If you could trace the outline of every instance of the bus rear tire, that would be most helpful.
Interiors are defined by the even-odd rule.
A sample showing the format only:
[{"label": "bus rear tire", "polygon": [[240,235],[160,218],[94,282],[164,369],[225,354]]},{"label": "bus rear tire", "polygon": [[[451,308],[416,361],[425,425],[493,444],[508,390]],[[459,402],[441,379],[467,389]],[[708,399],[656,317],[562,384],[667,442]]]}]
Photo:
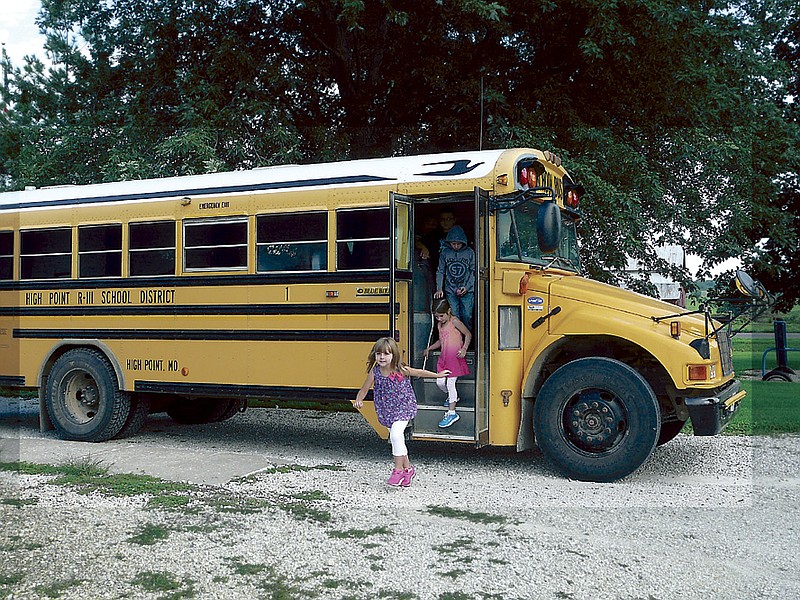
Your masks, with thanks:
[{"label": "bus rear tire", "polygon": [[114,437],[118,439],[135,435],[140,430],[150,413],[151,407],[150,397],[146,394],[137,393],[130,395],[130,400],[131,406],[129,415],[122,429]]},{"label": "bus rear tire", "polygon": [[129,417],[131,408],[129,395],[121,391],[113,367],[105,355],[93,348],[75,348],[66,352],[57,359],[47,378],[45,394],[45,403],[49,417],[60,437],[68,440],[98,442],[111,439],[123,429]]},{"label": "bus rear tire", "polygon": [[584,481],[607,482],[618,480],[635,471],[653,452],[660,435],[660,408],[655,395],[646,380],[636,371],[622,362],[608,358],[599,357],[578,359],[561,366],[544,383],[534,403],[533,423],[536,442],[548,462],[567,477]]},{"label": "bus rear tire", "polygon": [[222,422],[227,420],[231,418],[240,412],[244,412],[247,406],[247,401],[239,399],[233,399],[228,402],[227,407],[223,413],[216,419],[216,422]]}]

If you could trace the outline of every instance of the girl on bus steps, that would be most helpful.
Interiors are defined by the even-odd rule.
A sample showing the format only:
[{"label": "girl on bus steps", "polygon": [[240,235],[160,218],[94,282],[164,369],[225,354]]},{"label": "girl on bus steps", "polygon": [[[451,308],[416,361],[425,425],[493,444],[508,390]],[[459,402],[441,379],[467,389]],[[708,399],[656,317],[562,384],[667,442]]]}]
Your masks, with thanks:
[{"label": "girl on bus steps", "polygon": [[425,349],[424,353],[426,358],[431,350],[442,348],[437,364],[437,370],[442,371],[450,371],[450,376],[437,378],[436,383],[440,390],[448,395],[444,404],[449,408],[438,425],[442,429],[449,427],[459,420],[459,416],[455,409],[458,398],[456,387],[457,377],[469,374],[469,368],[465,358],[472,336],[471,332],[463,322],[453,315],[450,305],[446,299],[440,299],[435,303],[433,311],[438,325],[439,339]]},{"label": "girl on bus steps", "polygon": [[409,377],[422,377],[439,378],[449,376],[449,370],[436,373],[426,370],[413,368],[401,363],[399,347],[393,338],[383,337],[376,341],[368,357],[367,377],[352,404],[358,409],[362,408],[364,399],[370,388],[374,386],[374,404],[379,422],[389,428],[394,464],[394,468],[387,481],[387,485],[408,487],[417,473],[409,460],[404,434],[407,424],[417,414],[417,402]]}]

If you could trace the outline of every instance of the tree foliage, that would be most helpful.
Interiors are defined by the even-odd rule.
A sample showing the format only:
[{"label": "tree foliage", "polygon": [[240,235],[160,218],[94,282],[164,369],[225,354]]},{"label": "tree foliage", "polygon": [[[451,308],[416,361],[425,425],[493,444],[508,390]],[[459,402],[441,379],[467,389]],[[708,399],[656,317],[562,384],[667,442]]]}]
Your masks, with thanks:
[{"label": "tree foliage", "polygon": [[536,4],[497,0],[43,0],[39,24],[47,36],[52,68],[30,59],[16,70],[4,94],[9,103],[0,135],[0,172],[11,187],[115,180],[213,171],[283,163],[494,147],[531,146],[555,151],[587,189],[582,226],[584,263],[592,276],[613,281],[629,256],[654,269],[688,280],[688,273],[661,263],[652,248],[661,243],[678,243],[704,260],[701,278],[726,257],[740,257],[768,282],[784,288],[783,304],[790,307],[800,294],[785,284],[798,280],[798,109],[800,63],[797,9],[790,0],[545,0]]}]

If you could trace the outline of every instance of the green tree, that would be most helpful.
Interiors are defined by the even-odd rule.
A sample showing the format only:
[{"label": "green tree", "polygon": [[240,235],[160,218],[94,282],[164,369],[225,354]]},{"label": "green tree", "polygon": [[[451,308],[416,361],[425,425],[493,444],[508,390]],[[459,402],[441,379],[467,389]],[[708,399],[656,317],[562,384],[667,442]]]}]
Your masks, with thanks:
[{"label": "green tree", "polygon": [[774,200],[774,208],[782,217],[771,221],[754,219],[748,234],[756,250],[746,258],[748,265],[769,290],[778,295],[776,309],[788,312],[800,297],[800,135],[796,132],[800,123],[800,23],[800,10],[795,6],[788,15],[785,27],[778,32],[773,54],[785,65],[789,73],[785,94],[779,104],[783,111],[786,122],[794,127],[794,143],[784,162],[786,170],[778,179],[779,192]]},{"label": "green tree", "polygon": [[583,210],[583,259],[591,276],[615,281],[628,256],[689,284],[689,273],[660,262],[652,248],[662,243],[678,243],[705,260],[700,276],[708,276],[712,267],[730,256],[746,257],[755,251],[754,231],[765,228],[774,234],[785,230],[790,216],[776,202],[780,180],[796,153],[797,128],[781,110],[787,94],[785,65],[771,52],[791,18],[792,2],[703,2],[679,0],[568,0],[530,5],[508,2],[487,2],[315,0],[300,4],[282,2],[277,29],[286,52],[296,48],[305,60],[292,63],[309,110],[296,112],[297,123],[311,124],[320,114],[332,115],[343,153],[353,156],[475,148],[481,127],[479,93],[485,83],[486,139],[487,146],[529,145],[557,151],[590,192]]},{"label": "green tree", "polygon": [[[797,247],[796,208],[786,194],[798,188],[788,175],[797,171],[798,122],[795,105],[786,100],[797,93],[797,10],[790,0],[549,0],[534,4],[499,0],[89,0],[44,0],[40,21],[55,66],[50,71],[34,61],[15,71],[6,94],[12,103],[0,133],[0,169],[13,187],[194,173],[280,163],[494,147],[531,146],[555,151],[589,191],[583,204],[583,259],[590,276],[615,281],[628,255],[654,269],[688,281],[688,273],[661,263],[652,249],[660,243],[679,243],[705,260],[701,277],[725,257],[745,257],[763,272],[786,278],[788,252]],[[800,291],[785,297],[793,303]]]},{"label": "green tree", "polygon": [[130,178],[189,174],[294,161],[298,156],[299,141],[286,105],[291,101],[265,27],[269,7],[242,0],[219,2],[194,2],[190,0],[112,0],[100,3],[93,0],[44,0],[39,25],[48,38],[46,47],[54,65],[47,71],[39,61],[29,60],[22,69],[17,69],[6,93],[13,108],[7,115],[2,136],[2,167],[15,186],[84,183]]}]

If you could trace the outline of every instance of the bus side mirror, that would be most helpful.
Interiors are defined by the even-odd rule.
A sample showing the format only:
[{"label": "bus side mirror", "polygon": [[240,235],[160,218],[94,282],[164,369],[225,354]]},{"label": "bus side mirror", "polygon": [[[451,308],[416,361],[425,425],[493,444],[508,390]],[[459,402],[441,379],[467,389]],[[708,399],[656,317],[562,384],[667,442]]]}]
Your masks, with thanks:
[{"label": "bus side mirror", "polygon": [[551,201],[546,201],[541,204],[538,210],[537,219],[537,239],[540,251],[544,254],[554,254],[559,247],[561,238],[561,213],[559,208],[555,202]]},{"label": "bus side mirror", "polygon": [[765,298],[767,294],[766,290],[760,282],[756,281],[748,274],[742,270],[737,270],[735,276],[735,283],[737,288],[742,294],[751,298],[760,299]]}]

